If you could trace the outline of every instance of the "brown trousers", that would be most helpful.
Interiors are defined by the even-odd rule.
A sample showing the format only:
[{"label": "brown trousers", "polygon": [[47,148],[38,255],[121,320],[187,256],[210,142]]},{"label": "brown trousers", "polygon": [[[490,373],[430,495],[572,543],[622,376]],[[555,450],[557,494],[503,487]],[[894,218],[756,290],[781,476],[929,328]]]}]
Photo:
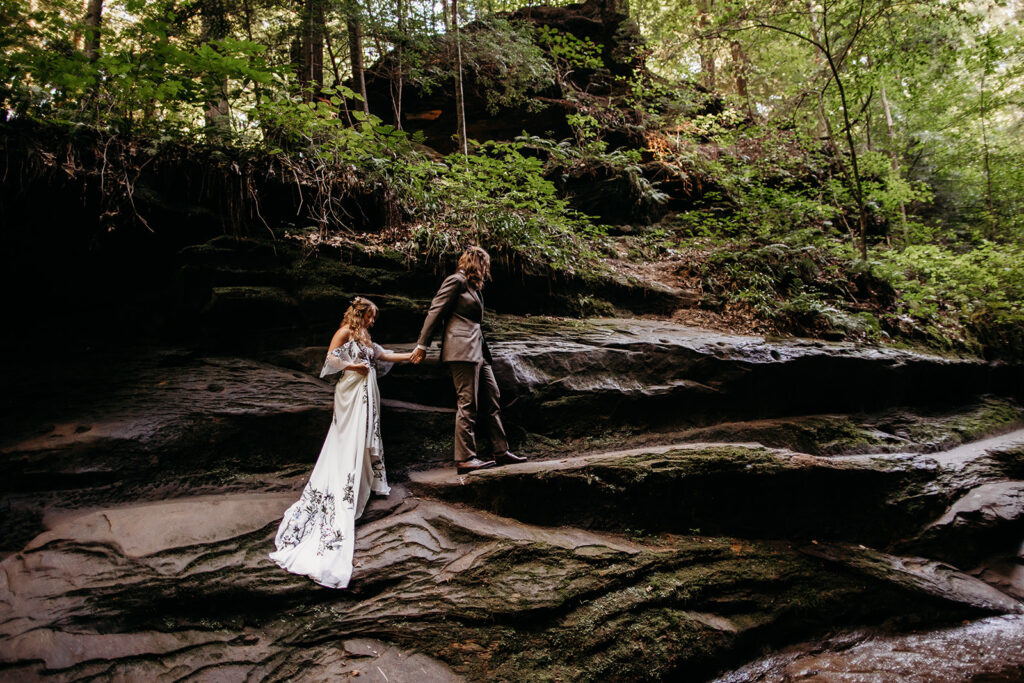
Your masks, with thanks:
[{"label": "brown trousers", "polygon": [[476,430],[478,413],[491,441],[493,453],[500,454],[508,450],[508,444],[500,413],[500,393],[490,363],[449,362],[457,397],[454,447],[456,463],[477,457]]}]

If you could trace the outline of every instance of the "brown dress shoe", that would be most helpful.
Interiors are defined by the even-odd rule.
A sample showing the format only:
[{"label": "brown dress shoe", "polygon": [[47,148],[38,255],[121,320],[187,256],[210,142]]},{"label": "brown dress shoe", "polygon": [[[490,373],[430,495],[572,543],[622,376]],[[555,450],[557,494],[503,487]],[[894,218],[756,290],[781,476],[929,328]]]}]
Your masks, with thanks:
[{"label": "brown dress shoe", "polygon": [[494,467],[496,463],[494,460],[483,461],[475,457],[465,461],[456,462],[457,473],[460,475],[469,473],[475,471]]},{"label": "brown dress shoe", "polygon": [[515,454],[510,451],[507,451],[502,454],[496,456],[495,461],[500,464],[513,464],[526,462],[529,459],[525,456],[520,456]]}]

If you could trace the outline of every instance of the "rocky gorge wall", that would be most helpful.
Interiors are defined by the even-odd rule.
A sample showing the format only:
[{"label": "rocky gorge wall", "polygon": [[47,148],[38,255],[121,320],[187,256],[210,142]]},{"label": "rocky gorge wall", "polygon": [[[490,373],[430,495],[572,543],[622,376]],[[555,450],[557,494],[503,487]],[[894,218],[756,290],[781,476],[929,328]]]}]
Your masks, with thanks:
[{"label": "rocky gorge wall", "polygon": [[490,317],[496,365],[515,447],[532,461],[458,478],[450,467],[452,413],[444,371],[436,365],[398,368],[382,380],[386,457],[395,492],[373,503],[357,530],[356,570],[350,591],[332,591],[282,572],[266,558],[280,515],[304,483],[330,418],[331,385],[314,377],[324,349],[284,333],[247,346],[235,327],[189,346],[79,350],[50,373],[23,363],[8,363],[15,397],[0,447],[4,470],[0,637],[0,680],[126,678],[304,679],[351,675],[389,681],[529,679],[598,680],[782,680],[809,670],[891,672],[893,652],[913,642],[916,665],[904,669],[908,680],[1017,680],[1023,671],[1020,564],[1024,422],[1019,367],[848,344],[731,336],[644,319],[573,320],[505,315]]},{"label": "rocky gorge wall", "polygon": [[[374,337],[393,349],[409,349],[434,289],[450,264],[408,261],[386,250],[212,234],[199,221],[181,233],[99,235],[60,224],[74,240],[34,229],[22,206],[21,223],[4,225],[8,275],[25,278],[9,287],[15,333],[5,337],[0,496],[0,680],[162,679],[293,680],[354,676],[380,680],[786,680],[822,670],[839,676],[900,672],[906,680],[1019,680],[1024,674],[1021,542],[1024,538],[1024,366],[882,346],[724,334],[667,322],[661,314],[692,301],[692,293],[619,278],[547,278],[500,267],[486,291],[487,327],[513,446],[531,462],[457,478],[451,467],[452,387],[434,349],[423,367],[398,367],[381,380],[386,461],[395,492],[373,503],[359,528],[352,589],[334,592],[280,571],[266,558],[281,514],[305,483],[330,419],[332,386],[317,378],[327,341],[352,295],[368,295],[382,306]],[[68,202],[41,204],[39,221],[67,218]],[[913,647],[912,665],[898,656]]]}]

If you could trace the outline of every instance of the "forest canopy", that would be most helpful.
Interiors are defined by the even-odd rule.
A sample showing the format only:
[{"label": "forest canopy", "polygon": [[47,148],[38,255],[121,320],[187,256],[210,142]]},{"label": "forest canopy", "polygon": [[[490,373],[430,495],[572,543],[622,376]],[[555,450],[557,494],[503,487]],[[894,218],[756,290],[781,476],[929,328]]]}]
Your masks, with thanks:
[{"label": "forest canopy", "polygon": [[[773,319],[795,310],[856,320],[866,335],[911,324],[933,339],[963,336],[969,317],[983,313],[1001,324],[1021,317],[1024,222],[1024,53],[1021,29],[1024,4],[1015,0],[591,0],[585,6],[551,1],[543,9],[507,0],[297,0],[1,0],[0,116],[7,126],[35,124],[93,131],[106,140],[141,140],[154,149],[169,145],[220,150],[235,157],[269,159],[311,191],[306,216],[321,237],[355,228],[337,208],[338,193],[371,187],[387,196],[386,227],[404,229],[411,249],[437,254],[479,240],[526,267],[576,271],[594,268],[615,252],[608,240],[609,225],[644,225],[628,238],[631,255],[645,261],[696,249],[703,257],[693,268],[704,291]],[[816,275],[793,279],[790,265],[771,270],[742,254],[774,243],[812,252]],[[868,311],[850,287],[821,280],[857,279],[864,271],[900,292],[896,309]],[[584,177],[622,183],[625,217],[579,194]],[[579,17],[560,25],[556,10],[576,7]]]}]

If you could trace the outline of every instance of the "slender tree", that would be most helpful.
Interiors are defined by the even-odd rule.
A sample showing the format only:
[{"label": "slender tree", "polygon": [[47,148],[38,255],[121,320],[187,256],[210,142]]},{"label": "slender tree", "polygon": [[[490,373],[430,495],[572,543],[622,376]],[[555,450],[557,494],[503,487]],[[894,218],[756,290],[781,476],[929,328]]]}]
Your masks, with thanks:
[{"label": "slender tree", "polygon": [[92,61],[98,58],[100,42],[100,32],[102,23],[103,7],[103,0],[88,0],[84,21],[84,41],[83,52],[86,58]]},{"label": "slender tree", "polygon": [[996,233],[990,149],[988,130],[989,111],[988,110],[986,80],[991,75],[992,57],[988,38],[982,42],[982,63],[979,90],[979,116],[982,140],[983,166],[985,179],[986,233],[991,240]]},{"label": "slender tree", "polygon": [[[702,84],[710,90],[714,90],[716,86],[716,67],[713,43],[709,37],[701,41],[699,54]],[[697,0],[697,8],[699,15],[699,27],[703,34],[711,23],[711,13],[714,0]]]},{"label": "slender tree", "polygon": [[362,98],[362,109],[365,115],[369,116],[369,104],[367,94],[363,56],[363,44],[361,10],[357,0],[349,0],[346,7],[346,23],[353,80],[357,90]]},{"label": "slender tree", "polygon": [[[204,110],[207,137],[214,141],[221,141],[230,133],[231,125],[230,103],[228,97],[228,78],[222,74],[217,76],[207,76],[206,99]],[[214,43],[227,37],[231,28],[225,0],[203,0],[200,9],[202,33],[201,38],[204,43]]]},{"label": "slender tree", "polygon": [[895,6],[892,0],[824,0],[818,7],[802,2],[810,21],[806,33],[789,20],[802,14],[802,8],[792,7],[785,3],[769,12],[743,12],[739,29],[756,28],[770,30],[791,36],[812,47],[827,65],[830,82],[836,84],[843,124],[842,130],[850,165],[851,188],[858,211],[858,230],[855,236],[862,260],[867,258],[867,211],[850,106],[843,69],[844,63],[867,28],[880,19]]},{"label": "slender tree", "polygon": [[748,87],[747,76],[750,65],[742,44],[739,40],[733,40],[730,46],[730,50],[732,61],[732,66],[734,73],[734,81],[736,94],[743,102],[748,116],[753,116],[753,111]]},{"label": "slender tree", "polygon": [[451,22],[456,38],[455,43],[456,55],[455,88],[457,124],[457,132],[460,151],[468,157],[468,149],[467,130],[464,101],[462,52],[460,26],[458,11],[458,0],[451,0]]},{"label": "slender tree", "polygon": [[324,67],[323,63],[325,24],[325,0],[303,0],[301,15],[301,28],[297,38],[298,56],[298,77],[305,101],[309,101],[318,96],[323,87]]},{"label": "slender tree", "polygon": [[407,37],[406,10],[404,0],[397,0],[397,24],[398,32],[394,52],[397,67],[389,81],[389,87],[391,96],[393,119],[395,127],[400,130],[402,129],[402,96],[404,84],[404,48],[403,44]]}]

